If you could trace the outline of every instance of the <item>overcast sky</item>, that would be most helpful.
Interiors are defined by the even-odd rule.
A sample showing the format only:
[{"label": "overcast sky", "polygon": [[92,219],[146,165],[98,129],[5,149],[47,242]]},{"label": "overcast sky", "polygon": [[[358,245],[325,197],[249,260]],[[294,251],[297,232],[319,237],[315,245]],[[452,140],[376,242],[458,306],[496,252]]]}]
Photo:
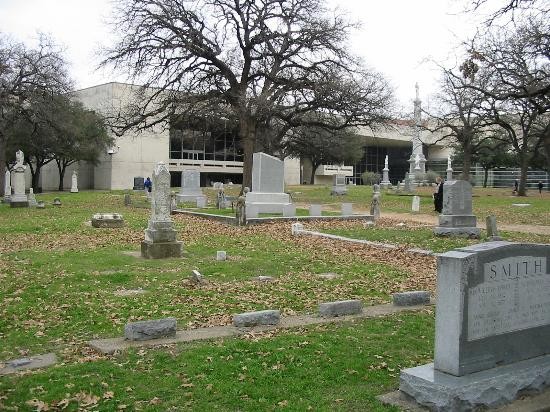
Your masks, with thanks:
[{"label": "overcast sky", "polygon": [[[421,97],[425,105],[429,104],[429,95],[436,90],[438,75],[434,65],[427,61],[433,59],[440,61],[451,59],[458,44],[475,32],[479,19],[461,12],[465,0],[390,0],[380,1],[358,0],[329,0],[329,4],[336,6],[343,11],[348,11],[351,18],[362,23],[362,27],[351,39],[351,52],[363,57],[368,65],[385,74],[394,86],[399,101],[407,107],[411,107],[415,92],[414,83],[419,82]],[[31,44],[39,31],[49,34],[66,49],[66,56],[71,64],[71,74],[78,89],[124,78],[115,78],[112,73],[96,71],[98,47],[110,39],[110,33],[104,22],[109,17],[111,8],[110,0],[0,0],[0,30],[16,39]]]}]

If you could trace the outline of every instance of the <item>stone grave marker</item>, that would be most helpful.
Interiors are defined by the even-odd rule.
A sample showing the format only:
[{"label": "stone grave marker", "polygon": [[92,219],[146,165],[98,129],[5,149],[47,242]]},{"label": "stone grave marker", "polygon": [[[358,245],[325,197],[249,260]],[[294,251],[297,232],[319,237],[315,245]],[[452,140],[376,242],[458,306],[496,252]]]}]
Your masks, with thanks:
[{"label": "stone grave marker", "polygon": [[439,226],[434,228],[434,234],[442,236],[454,236],[474,238],[479,238],[480,233],[480,229],[476,227],[477,222],[476,217],[472,213],[472,188],[469,182],[462,180],[456,180],[443,183],[443,207],[442,212],[439,216]]},{"label": "stone grave marker", "polygon": [[312,216],[322,216],[322,205],[318,204],[311,204],[309,208],[309,215]]},{"label": "stone grave marker", "polygon": [[351,203],[342,203],[341,206],[341,215],[344,216],[351,216],[353,213],[353,204]]},{"label": "stone grave marker", "polygon": [[62,204],[62,203],[59,197],[57,197],[53,199],[52,205],[55,206],[61,206]]},{"label": "stone grave marker", "polygon": [[[253,153],[252,180],[252,191],[246,194],[246,205],[256,205],[258,208],[258,213],[282,213],[284,205],[291,203],[289,195],[284,192],[284,162],[277,158],[261,152]],[[247,211],[248,218],[250,216]]]},{"label": "stone grave marker", "polygon": [[125,194],[124,197],[124,205],[126,206],[130,206],[132,203],[130,194]]},{"label": "stone grave marker", "polygon": [[491,215],[486,217],[486,228],[488,240],[493,241],[498,241],[503,240],[499,235],[496,218],[494,215]]},{"label": "stone grave marker", "polygon": [[227,260],[227,255],[226,251],[217,251],[216,258],[217,261],[223,261]]},{"label": "stone grave marker", "polygon": [[70,192],[73,193],[78,193],[78,179],[76,170],[73,170],[71,178],[71,187]]},{"label": "stone grave marker", "polygon": [[37,201],[32,187],[30,188],[29,189],[29,193],[27,196],[29,207],[36,207],[37,205]]},{"label": "stone grave marker", "polygon": [[330,195],[343,195],[347,194],[348,190],[346,184],[346,176],[337,174],[333,176],[333,184]]},{"label": "stone grave marker", "polygon": [[286,217],[292,217],[296,216],[296,207],[294,204],[290,203],[283,206],[283,216]]},{"label": "stone grave marker", "polygon": [[148,259],[178,257],[182,257],[182,242],[177,240],[177,232],[174,228],[173,222],[170,216],[170,174],[164,162],[159,162],[153,171],[152,180],[153,185],[152,189],[151,216],[145,234],[145,239],[141,244],[141,256]]},{"label": "stone grave marker", "polygon": [[145,180],[143,177],[134,177],[133,182],[133,190],[136,190],[143,191],[145,188],[144,184]]},{"label": "stone grave marker", "polygon": [[24,153],[19,149],[16,153],[16,163],[12,171],[12,177],[13,193],[10,200],[10,207],[28,207],[28,201],[27,196],[25,192],[25,171],[26,167],[24,164]]},{"label": "stone grave marker", "polygon": [[4,191],[3,202],[8,204],[11,200],[11,172],[7,169],[5,173]]},{"label": "stone grave marker", "polygon": [[418,403],[437,410],[465,411],[483,407],[495,407],[512,401],[524,392],[539,391],[550,385],[550,309],[550,275],[548,262],[550,258],[550,245],[528,244],[497,241],[477,244],[438,255],[437,272],[437,295],[434,363],[403,370],[400,379],[400,390],[415,398]]},{"label": "stone grave marker", "polygon": [[373,217],[374,221],[375,220],[379,219],[380,215],[380,193],[379,186],[374,184],[373,189],[373,193],[371,203],[370,213]]},{"label": "stone grave marker", "polygon": [[124,220],[122,215],[117,213],[97,213],[92,216],[91,223],[93,227],[98,228],[117,228],[124,227]]},{"label": "stone grave marker", "polygon": [[200,185],[200,171],[193,169],[186,169],[182,171],[181,178],[181,184],[180,193],[176,195],[176,199],[177,203],[190,202],[196,202],[198,197],[204,197]]},{"label": "stone grave marker", "polygon": [[419,212],[420,210],[420,197],[416,195],[414,195],[412,201],[412,212]]}]

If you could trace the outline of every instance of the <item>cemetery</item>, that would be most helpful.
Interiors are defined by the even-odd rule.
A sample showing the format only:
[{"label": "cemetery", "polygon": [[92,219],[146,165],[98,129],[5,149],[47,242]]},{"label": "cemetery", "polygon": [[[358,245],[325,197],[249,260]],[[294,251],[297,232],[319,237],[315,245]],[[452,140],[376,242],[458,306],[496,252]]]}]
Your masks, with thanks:
[{"label": "cemetery", "polygon": [[[503,405],[524,392],[544,390],[545,363],[529,366],[548,355],[547,331],[545,279],[550,231],[513,229],[515,224],[550,226],[544,198],[527,197],[530,208],[512,207],[514,200],[499,190],[474,188],[470,213],[488,226],[480,231],[480,238],[436,236],[433,231],[439,222],[432,205],[431,188],[417,188],[419,212],[411,211],[412,195],[363,186],[349,186],[345,196],[332,196],[332,185],[287,187],[297,208],[308,209],[311,204],[336,214],[334,220],[275,221],[242,227],[189,214],[171,213],[168,193],[179,190],[162,184],[163,166],[160,162],[152,176],[159,192],[148,201],[143,191],[90,191],[32,194],[46,209],[1,207],[2,324],[0,339],[0,388],[2,408],[23,404],[31,410],[67,408],[106,410],[164,410],[225,408],[251,410],[277,408],[294,410],[335,409],[397,410],[393,405],[413,397],[427,406],[443,410],[462,396],[461,381],[467,381],[466,387],[488,385],[484,393],[493,393],[492,384],[500,380],[519,382],[498,396],[466,395],[465,405],[474,400],[490,406]],[[501,324],[494,326],[479,313],[491,298],[498,302],[504,292],[490,291],[493,271],[506,292],[516,299],[500,309]],[[466,299],[451,293],[465,287],[446,283],[462,279],[472,283]],[[352,217],[369,214],[374,194],[381,210],[378,220]],[[202,187],[200,194],[213,206],[219,189]],[[472,267],[471,280],[449,273],[457,267]],[[524,282],[518,290],[514,278],[505,278],[511,264]],[[169,248],[167,254],[151,259],[151,247]],[[452,386],[442,390],[439,381],[420,381],[434,374]],[[90,216],[104,223],[99,230],[89,224]],[[341,216],[346,203],[352,205],[352,216]],[[440,324],[466,327],[442,332]],[[519,308],[513,319],[506,316],[508,309]],[[291,393],[284,389],[291,386],[305,389]],[[511,257],[516,246],[517,241],[518,265]],[[238,196],[238,188],[227,188],[230,195]],[[463,258],[469,265],[450,263]],[[453,305],[441,305],[440,296]],[[454,310],[464,300],[464,310]],[[62,206],[53,207],[54,197]]]}]

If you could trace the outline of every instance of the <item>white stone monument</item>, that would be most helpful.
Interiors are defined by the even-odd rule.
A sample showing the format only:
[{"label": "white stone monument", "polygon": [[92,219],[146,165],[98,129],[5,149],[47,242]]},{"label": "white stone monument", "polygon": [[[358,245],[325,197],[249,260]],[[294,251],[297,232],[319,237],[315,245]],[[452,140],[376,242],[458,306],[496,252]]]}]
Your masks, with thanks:
[{"label": "white stone monument", "polygon": [[419,97],[419,88],[418,83],[415,85],[416,93],[416,98],[414,101],[414,118],[415,124],[412,139],[412,152],[409,161],[410,166],[409,175],[420,174],[425,174],[425,166],[426,160],[422,150],[422,142],[420,137],[421,127],[421,101]]},{"label": "white stone monument", "polygon": [[193,169],[186,169],[182,171],[181,180],[181,186],[180,193],[176,195],[176,199],[177,203],[190,202],[196,202],[198,197],[204,197],[200,185],[200,171]]},{"label": "white stone monument", "polygon": [[141,254],[143,258],[153,259],[175,257],[181,257],[182,253],[182,242],[177,240],[177,233],[170,215],[171,194],[170,189],[170,174],[164,162],[159,162],[153,171],[152,180],[152,184],[151,217],[148,224],[148,228],[145,231],[145,239],[141,245]]},{"label": "white stone monument", "polygon": [[389,162],[388,155],[385,156],[385,160],[384,169],[382,170],[383,174],[383,177],[380,186],[385,189],[389,188],[391,186],[391,182],[389,180]]},{"label": "white stone monument", "polygon": [[11,200],[11,172],[8,170],[6,170],[5,175],[4,189],[4,193],[3,202],[8,204]]},{"label": "white stone monument", "polygon": [[447,161],[447,167],[446,171],[447,175],[447,181],[449,181],[453,180],[453,170],[451,166],[451,158],[452,157],[448,156]]},{"label": "white stone monument", "polygon": [[25,193],[25,171],[26,167],[24,164],[24,154],[20,149],[16,153],[16,163],[13,169],[13,176],[12,180],[14,193],[11,197],[10,206],[13,207],[28,207],[28,201],[27,197]]},{"label": "white stone monument", "polygon": [[249,206],[256,206],[259,213],[283,213],[283,206],[290,203],[290,196],[284,192],[284,162],[277,158],[266,154],[262,152],[253,153],[252,184],[252,191],[246,194],[247,217]]},{"label": "white stone monument", "polygon": [[71,187],[70,192],[73,193],[78,193],[78,178],[76,170],[73,170],[71,180]]},{"label": "white stone monument", "polygon": [[416,195],[414,195],[412,201],[412,212],[419,212],[420,210],[420,197]]},{"label": "white stone monument", "polygon": [[36,207],[37,205],[37,201],[32,187],[30,188],[29,189],[29,193],[27,197],[28,201],[29,207]]}]

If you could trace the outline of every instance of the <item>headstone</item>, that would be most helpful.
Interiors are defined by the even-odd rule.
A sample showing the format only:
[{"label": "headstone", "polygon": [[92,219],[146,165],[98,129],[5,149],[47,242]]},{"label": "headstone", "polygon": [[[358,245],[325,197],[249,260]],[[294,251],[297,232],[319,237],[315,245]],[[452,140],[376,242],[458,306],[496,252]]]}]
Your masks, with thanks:
[{"label": "headstone", "polygon": [[451,236],[475,238],[479,238],[480,233],[480,229],[476,227],[476,217],[472,213],[472,188],[469,182],[461,180],[443,182],[443,207],[442,212],[439,216],[439,226],[434,228],[434,234],[441,236]]},{"label": "headstone", "polygon": [[406,193],[414,193],[416,189],[414,179],[414,175],[412,175],[407,172],[403,183],[403,191]]},{"label": "headstone", "polygon": [[318,310],[319,316],[324,317],[334,317],[343,316],[361,313],[363,306],[361,300],[348,300],[344,301],[340,301],[324,303],[319,304]]},{"label": "headstone", "polygon": [[382,188],[386,189],[390,187],[391,186],[391,182],[389,180],[389,172],[388,159],[388,155],[386,155],[385,158],[385,165],[383,171],[382,169],[383,175],[382,180],[380,184]]},{"label": "headstone", "polygon": [[6,170],[5,173],[4,191],[3,202],[8,204],[11,200],[11,189],[12,191],[11,184],[11,172],[8,170]]},{"label": "headstone", "polygon": [[347,194],[348,190],[346,184],[346,176],[344,175],[340,175],[336,174],[338,175],[333,175],[333,185],[331,191],[331,195],[343,195]]},{"label": "headstone", "polygon": [[32,187],[30,188],[29,189],[29,193],[27,197],[28,201],[29,207],[36,207],[37,205],[37,201]]},{"label": "headstone", "polygon": [[45,203],[42,201],[38,201],[36,207],[36,208],[40,209],[44,209],[45,207]]},{"label": "headstone", "polygon": [[73,170],[71,180],[71,187],[70,192],[73,193],[78,193],[78,179],[76,170]]},{"label": "headstone", "polygon": [[176,336],[177,322],[175,318],[165,318],[161,319],[144,321],[131,322],[125,325],[124,332],[125,339],[133,341],[141,341],[161,338],[172,337]]},{"label": "headstone", "polygon": [[207,206],[207,197],[205,196],[197,196],[196,199],[196,207],[199,208],[206,208]]},{"label": "headstone", "polygon": [[62,204],[62,203],[59,197],[57,197],[53,199],[52,205],[55,206],[61,206]]},{"label": "headstone", "polygon": [[202,274],[197,270],[192,270],[192,273],[190,279],[193,283],[198,284],[203,284],[207,283],[206,280]]},{"label": "headstone", "polygon": [[145,239],[141,244],[141,256],[150,259],[177,257],[182,257],[182,242],[177,240],[177,234],[170,216],[170,174],[164,162],[159,162],[153,171],[152,184],[151,218],[145,231]]},{"label": "headstone", "polygon": [[296,207],[294,204],[290,203],[283,206],[283,216],[286,217],[292,217],[296,216]]},{"label": "headstone", "polygon": [[19,149],[16,153],[16,163],[12,171],[12,177],[13,193],[10,200],[10,207],[28,207],[28,201],[27,197],[25,193],[25,171],[26,167],[24,164],[24,153]]},{"label": "headstone", "polygon": [[322,205],[318,204],[311,204],[309,208],[309,215],[312,216],[322,216]]},{"label": "headstone", "polygon": [[414,195],[412,201],[412,211],[415,212],[419,212],[420,210],[420,197],[416,195]]},{"label": "headstone", "polygon": [[282,213],[284,205],[291,203],[289,194],[284,193],[284,162],[277,158],[261,152],[253,153],[252,180],[252,191],[246,194],[246,205],[256,205],[258,208],[258,213]]},{"label": "headstone", "polygon": [[190,202],[195,202],[197,197],[202,197],[204,196],[200,187],[200,171],[193,169],[186,169],[182,171],[181,178],[181,186],[180,193],[176,197],[177,203]]},{"label": "headstone", "polygon": [[501,241],[482,243],[437,255],[437,292],[434,363],[401,371],[400,389],[418,402],[435,410],[465,411],[498,406],[510,402],[525,392],[541,391],[550,385],[550,311],[546,308],[550,307],[550,245],[524,244]]},{"label": "headstone", "polygon": [[299,223],[293,223],[291,226],[291,234],[294,235],[299,235],[303,230],[303,224]]},{"label": "headstone", "polygon": [[130,194],[125,194],[124,197],[124,205],[126,206],[130,206],[132,202],[131,203],[131,198]]},{"label": "headstone", "polygon": [[259,209],[257,205],[255,204],[246,204],[245,209],[246,215],[246,219],[258,218],[259,216]]},{"label": "headstone", "polygon": [[425,291],[410,291],[406,292],[394,293],[392,297],[393,299],[393,304],[396,306],[407,306],[422,305],[426,305],[430,303],[430,296],[429,292]]},{"label": "headstone", "polygon": [[341,215],[344,216],[351,216],[353,213],[353,204],[351,203],[342,203],[341,206]]},{"label": "headstone", "polygon": [[373,194],[371,202],[370,214],[372,215],[374,220],[375,220],[379,219],[380,215],[380,192],[377,190],[373,190]]},{"label": "headstone", "polygon": [[249,312],[238,314],[233,316],[233,322],[234,326],[239,327],[248,327],[264,325],[277,325],[280,321],[280,310],[265,310],[263,311]]},{"label": "headstone", "polygon": [[145,188],[144,184],[145,180],[143,177],[134,177],[133,182],[133,190],[136,190],[143,191]]},{"label": "headstone", "polygon": [[491,215],[486,217],[486,228],[488,240],[493,241],[498,241],[503,240],[499,235],[496,218],[494,215]]},{"label": "headstone", "polygon": [[216,258],[217,261],[225,261],[227,259],[227,255],[226,251],[217,251]]},{"label": "headstone", "polygon": [[124,227],[124,220],[122,215],[117,213],[97,213],[92,216],[91,223],[93,227],[98,228],[117,228]]}]

